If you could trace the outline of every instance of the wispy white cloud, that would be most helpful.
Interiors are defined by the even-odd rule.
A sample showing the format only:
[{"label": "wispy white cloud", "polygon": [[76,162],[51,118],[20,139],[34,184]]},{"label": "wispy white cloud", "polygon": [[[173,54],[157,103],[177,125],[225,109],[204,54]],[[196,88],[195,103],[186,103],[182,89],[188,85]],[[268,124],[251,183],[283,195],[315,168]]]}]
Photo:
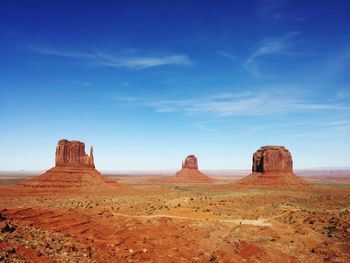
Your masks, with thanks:
[{"label": "wispy white cloud", "polygon": [[321,123],[313,122],[312,124],[308,124],[303,126],[305,128],[306,126],[315,128],[311,130],[305,130],[302,132],[298,132],[293,134],[293,136],[297,137],[301,137],[310,138],[318,140],[323,139],[345,139],[345,138],[349,139],[350,129],[350,122],[347,122],[342,120],[339,120],[335,121],[325,121]]},{"label": "wispy white cloud", "polygon": [[294,97],[289,94],[278,93],[276,90],[270,90],[272,91],[233,93],[224,93],[207,97],[191,99],[173,100],[151,99],[125,98],[118,98],[122,101],[137,106],[154,108],[156,112],[182,112],[186,114],[210,114],[215,117],[242,116],[266,116],[270,115],[300,112],[335,111],[350,111],[350,105],[342,103],[315,103],[308,100]]},{"label": "wispy white cloud", "polygon": [[191,63],[190,59],[185,55],[174,55],[158,57],[152,56],[145,56],[117,57],[103,55],[99,57],[105,60],[100,63],[105,66],[117,67],[140,68],[145,68],[161,66],[166,65],[187,65]]},{"label": "wispy white cloud", "polygon": [[337,54],[333,56],[329,64],[329,68],[331,72],[340,72],[344,70],[347,73],[350,66],[350,48],[347,47],[347,48],[340,50]]},{"label": "wispy white cloud", "polygon": [[281,7],[287,3],[287,1],[285,0],[263,0],[259,2],[261,3],[257,9],[257,12],[258,16],[263,17],[273,18],[276,19],[280,19],[282,15],[280,12]]},{"label": "wispy white cloud", "polygon": [[218,54],[226,58],[233,60],[237,60],[237,57],[227,52],[223,51],[217,51]]},{"label": "wispy white cloud", "polygon": [[271,37],[263,39],[255,50],[247,59],[243,66],[245,69],[255,76],[261,76],[260,68],[259,64],[263,58],[267,56],[279,55],[283,55],[296,54],[293,52],[291,52],[291,48],[293,47],[295,38],[300,32],[291,32],[279,37]]},{"label": "wispy white cloud", "polygon": [[40,54],[54,56],[58,56],[72,58],[94,58],[96,55],[92,53],[88,52],[80,51],[71,51],[59,49],[48,47],[43,47],[31,46],[27,48],[30,51]]},{"label": "wispy white cloud", "polygon": [[70,51],[52,48],[44,47],[29,47],[28,50],[39,54],[52,56],[56,56],[82,60],[92,65],[99,66],[123,68],[134,68],[138,69],[155,67],[167,65],[188,65],[192,63],[192,62],[188,56],[184,54],[153,55],[145,54],[135,54],[131,52],[127,52],[127,54],[116,55],[112,55],[100,52],[82,51]]},{"label": "wispy white cloud", "polygon": [[294,14],[290,12],[290,8],[288,8],[288,3],[291,1],[285,0],[261,0],[257,8],[257,12],[258,17],[264,20],[274,21],[278,24],[281,20],[296,23],[302,22],[308,19],[307,18],[307,17]]},{"label": "wispy white cloud", "polygon": [[350,121],[339,120],[336,120],[332,121],[324,121],[320,123],[318,123],[314,126],[319,126],[320,128],[321,129],[325,129],[323,128],[330,129],[335,129],[338,131],[350,130]]}]

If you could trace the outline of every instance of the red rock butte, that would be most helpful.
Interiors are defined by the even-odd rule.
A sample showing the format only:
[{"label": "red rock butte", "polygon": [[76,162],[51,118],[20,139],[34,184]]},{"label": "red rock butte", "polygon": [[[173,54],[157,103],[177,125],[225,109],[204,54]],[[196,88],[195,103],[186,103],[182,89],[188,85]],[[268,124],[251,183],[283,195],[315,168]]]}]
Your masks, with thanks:
[{"label": "red rock butte", "polygon": [[90,157],[85,152],[85,143],[78,141],[69,141],[64,139],[59,141],[56,147],[56,167],[86,167],[95,168],[93,154],[93,148],[91,145],[90,152]]},{"label": "red rock butte", "polygon": [[116,184],[116,182],[107,179],[95,169],[93,153],[93,147],[90,148],[90,155],[85,154],[85,143],[78,141],[69,141],[64,139],[57,142],[56,150],[55,167],[51,168],[41,175],[28,180],[21,184],[21,186],[28,187],[32,187],[38,189],[68,189],[91,190]]},{"label": "red rock butte", "polygon": [[283,146],[263,146],[253,154],[252,173],[246,177],[236,182],[241,185],[264,186],[270,186],[274,187],[285,186],[307,186],[308,184],[302,179],[294,174],[293,169],[293,163],[291,154],[288,149]]},{"label": "red rock butte", "polygon": [[182,169],[176,173],[174,177],[176,181],[193,182],[211,182],[216,181],[198,170],[198,161],[196,156],[194,155],[190,155],[186,157],[186,158],[182,163]]}]

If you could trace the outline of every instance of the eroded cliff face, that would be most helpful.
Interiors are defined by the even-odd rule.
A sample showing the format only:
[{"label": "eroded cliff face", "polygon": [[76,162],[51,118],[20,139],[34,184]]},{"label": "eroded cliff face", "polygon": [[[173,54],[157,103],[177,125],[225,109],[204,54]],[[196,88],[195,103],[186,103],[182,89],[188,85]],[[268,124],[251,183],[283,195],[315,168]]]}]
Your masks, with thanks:
[{"label": "eroded cliff face", "polygon": [[196,156],[194,155],[189,155],[189,157],[188,155],[182,164],[182,168],[185,168],[198,170],[198,161]]},{"label": "eroded cliff face", "polygon": [[86,167],[95,168],[93,154],[93,149],[91,146],[90,152],[90,156],[85,153],[85,143],[78,141],[69,141],[64,139],[59,141],[56,147],[56,167]]},{"label": "eroded cliff face", "polygon": [[291,153],[283,146],[263,146],[258,150],[254,153],[253,158],[252,172],[265,173],[281,173],[285,172],[288,173],[293,172],[293,163]]}]

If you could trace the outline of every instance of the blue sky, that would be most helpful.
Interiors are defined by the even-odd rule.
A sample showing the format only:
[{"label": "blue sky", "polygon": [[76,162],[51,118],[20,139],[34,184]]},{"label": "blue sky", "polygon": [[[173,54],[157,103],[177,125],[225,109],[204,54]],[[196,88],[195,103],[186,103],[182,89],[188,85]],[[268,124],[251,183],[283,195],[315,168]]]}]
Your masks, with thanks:
[{"label": "blue sky", "polygon": [[260,1],[5,1],[0,2],[0,169],[46,169],[54,165],[55,145],[60,138],[80,140],[95,147],[95,162],[99,170],[177,169],[187,154],[197,154],[201,169],[250,169],[253,152],[263,145],[284,145],[292,152],[295,168],[350,166],[349,152],[350,146],[350,2],[346,0],[328,1],[292,1],[282,0]]}]

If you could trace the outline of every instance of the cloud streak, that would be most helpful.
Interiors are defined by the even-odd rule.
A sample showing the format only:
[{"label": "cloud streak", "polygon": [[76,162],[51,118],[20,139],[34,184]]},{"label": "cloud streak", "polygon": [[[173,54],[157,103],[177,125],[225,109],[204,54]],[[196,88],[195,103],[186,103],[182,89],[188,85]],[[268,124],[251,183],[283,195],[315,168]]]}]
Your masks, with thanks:
[{"label": "cloud streak", "polygon": [[217,51],[218,54],[222,56],[231,60],[235,60],[233,61],[237,60],[237,57],[227,52],[223,51]]},{"label": "cloud streak", "polygon": [[43,55],[63,57],[77,60],[84,61],[92,65],[98,66],[111,67],[121,68],[140,69],[156,67],[168,65],[188,65],[192,63],[192,62],[188,56],[184,54],[156,55],[152,55],[126,54],[128,55],[123,54],[117,56],[99,52],[75,51],[70,51],[51,48],[45,47],[29,47],[28,49],[33,52]]},{"label": "cloud streak", "polygon": [[339,72],[343,71],[343,70],[347,72],[349,70],[347,70],[350,66],[350,48],[346,47],[348,48],[342,50],[332,58],[330,62],[329,68],[331,72]]},{"label": "cloud streak", "polygon": [[266,116],[280,114],[307,112],[330,111],[350,111],[350,105],[342,103],[314,103],[304,99],[294,98],[287,94],[279,94],[275,91],[264,91],[257,93],[250,92],[234,93],[224,93],[207,97],[191,99],[168,100],[154,99],[122,98],[118,99],[122,101],[138,107],[151,107],[157,112],[161,113],[168,112],[182,112],[189,115],[198,114],[209,114],[216,117],[252,116]]},{"label": "cloud streak", "polygon": [[266,17],[276,19],[280,19],[282,15],[280,11],[281,8],[285,5],[287,1],[283,0],[262,0],[260,3],[260,5],[257,10],[257,15],[260,17]]},{"label": "cloud streak", "polygon": [[259,18],[263,20],[267,20],[276,22],[277,23],[281,21],[288,21],[296,23],[304,22],[307,18],[308,17],[296,15],[290,12],[288,5],[291,1],[285,0],[262,0],[257,8],[257,12],[256,13]]},{"label": "cloud streak", "polygon": [[299,32],[290,32],[280,37],[272,37],[263,39],[255,50],[247,59],[243,66],[250,73],[255,76],[261,76],[260,68],[260,64],[263,59],[267,56],[283,55],[296,54],[290,51],[293,45],[295,39]]},{"label": "cloud streak", "polygon": [[123,57],[117,58],[109,56],[103,56],[104,62],[100,63],[105,66],[116,67],[139,68],[147,68],[160,66],[167,65],[189,65],[191,62],[189,58],[185,55],[169,55],[171,56],[156,57],[148,56],[140,57],[134,56],[136,57]]}]

